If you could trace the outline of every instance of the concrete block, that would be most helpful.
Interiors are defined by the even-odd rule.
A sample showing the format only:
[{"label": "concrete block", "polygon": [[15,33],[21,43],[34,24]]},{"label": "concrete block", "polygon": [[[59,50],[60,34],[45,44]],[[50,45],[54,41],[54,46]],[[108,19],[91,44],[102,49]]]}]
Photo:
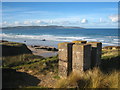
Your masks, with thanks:
[{"label": "concrete block", "polygon": [[65,77],[69,75],[71,73],[72,69],[72,47],[74,43],[71,43],[66,42],[62,43],[59,43],[58,46],[59,52],[58,50],[59,64],[59,72],[58,70],[59,73],[60,78],[61,77]]},{"label": "concrete block", "polygon": [[89,44],[74,44],[73,47],[73,54],[72,67],[73,73],[75,71],[79,72],[84,71],[90,68],[91,66],[91,45]]},{"label": "concrete block", "polygon": [[87,43],[91,44],[92,48],[91,55],[91,60],[92,62],[91,67],[100,66],[101,62],[101,58],[102,50],[102,43],[100,42],[89,42]]}]

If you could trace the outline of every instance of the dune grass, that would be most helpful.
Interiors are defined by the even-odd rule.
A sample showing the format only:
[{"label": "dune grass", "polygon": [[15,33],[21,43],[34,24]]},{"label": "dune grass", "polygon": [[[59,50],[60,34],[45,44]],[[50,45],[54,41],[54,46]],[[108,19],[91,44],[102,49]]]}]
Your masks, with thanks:
[{"label": "dune grass", "polygon": [[0,45],[13,46],[19,46],[23,45],[23,43],[11,42],[1,42]]},{"label": "dune grass", "polygon": [[38,60],[42,60],[44,58],[40,56],[36,56],[32,54],[22,54],[20,55],[12,56],[8,56],[2,57],[2,63],[3,65],[1,66],[6,67],[12,67],[26,64],[30,63],[35,62]]},{"label": "dune grass", "polygon": [[118,75],[120,75],[120,72],[114,71],[112,73],[108,74],[103,74],[100,70],[99,68],[94,68],[93,70],[89,70],[85,72],[77,73],[79,72],[72,72],[70,76],[67,78],[61,78],[57,83],[55,87],[56,88],[77,88],[75,87],[80,88],[118,88],[119,84],[118,86]]},{"label": "dune grass", "polygon": [[114,58],[120,56],[120,50],[102,50],[102,59],[107,59]]},{"label": "dune grass", "polygon": [[32,74],[43,73],[41,74],[46,74],[48,72],[52,72],[50,71],[57,73],[58,71],[58,60],[57,56],[46,58],[40,57],[42,56],[37,56],[30,54],[21,54],[23,55],[13,56],[3,57],[3,66],[1,67],[5,68],[9,68],[19,70],[27,71],[31,71]]}]

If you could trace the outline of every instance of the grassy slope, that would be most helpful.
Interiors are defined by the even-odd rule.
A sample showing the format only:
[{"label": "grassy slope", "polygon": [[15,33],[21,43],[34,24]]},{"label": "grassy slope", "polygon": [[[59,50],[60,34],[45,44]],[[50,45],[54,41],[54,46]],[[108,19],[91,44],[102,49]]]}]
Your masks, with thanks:
[{"label": "grassy slope", "polygon": [[[26,49],[23,49],[20,47],[24,45],[22,43],[8,42],[3,42],[5,43],[0,43],[2,45],[4,45],[10,47],[10,48],[17,47],[22,49],[23,53],[20,53],[16,55],[7,55],[6,57],[6,55],[2,57],[0,57],[2,61],[2,66],[1,66],[3,70],[3,87],[19,87],[34,86],[34,85],[37,86],[37,83],[36,85],[34,84],[36,81],[40,81],[38,80],[33,78],[36,78],[32,75],[41,74],[39,73],[46,74],[47,72],[51,72],[51,71],[56,73],[57,71],[57,65],[58,61],[57,57],[45,58],[44,58],[40,56],[36,56],[30,53],[24,53],[24,50]],[[26,72],[31,71],[32,71],[31,75]],[[27,82],[32,81],[34,82],[29,83]],[[26,80],[28,77],[28,81]],[[10,54],[12,52],[11,50]]]},{"label": "grassy slope", "polygon": [[[47,58],[40,58],[39,56],[27,55],[26,55],[27,57],[24,56],[24,60],[25,58],[29,59],[28,58],[30,59],[26,62],[26,61],[22,63],[17,62],[18,64],[17,66],[15,62],[16,62],[14,59],[14,63],[12,63],[9,64],[3,67],[3,70],[9,69],[5,72],[2,73],[5,75],[2,75],[6,77],[3,77],[3,82],[4,80],[3,87],[12,87],[19,88],[17,87],[36,88],[43,88],[43,86],[37,86],[40,82],[41,81],[39,77],[39,79],[35,76],[38,75],[38,76],[42,74],[42,75],[46,75],[50,72],[54,72],[52,73],[57,74],[57,67],[58,67],[57,65],[58,61],[57,57]],[[16,70],[16,72],[13,72],[12,75],[10,70]],[[15,56],[15,58],[17,58],[20,56]],[[12,66],[10,65],[12,64]]]},{"label": "grassy slope", "polygon": [[[102,59],[102,63],[100,68],[94,68],[93,70],[89,70],[86,72],[82,72],[84,73],[80,74],[76,72],[71,74],[68,78],[65,79],[61,78],[60,80],[58,76],[52,77],[58,79],[58,81],[54,87],[59,88],[77,87],[78,88],[116,88],[120,85],[118,85],[118,76],[120,73],[119,69],[118,64],[120,61],[120,56],[117,50],[103,50]],[[22,55],[11,56],[3,57],[3,68],[9,68],[17,70],[23,70],[24,72],[31,71],[32,71],[31,75],[39,75],[41,73],[45,75],[50,72],[53,72],[53,74],[57,75],[58,69],[58,57],[44,58],[39,56],[35,56],[31,54],[20,54]],[[37,84],[34,88],[36,87],[38,88]],[[34,85],[29,85],[31,87]],[[23,87],[26,87],[27,85],[26,86]]]}]

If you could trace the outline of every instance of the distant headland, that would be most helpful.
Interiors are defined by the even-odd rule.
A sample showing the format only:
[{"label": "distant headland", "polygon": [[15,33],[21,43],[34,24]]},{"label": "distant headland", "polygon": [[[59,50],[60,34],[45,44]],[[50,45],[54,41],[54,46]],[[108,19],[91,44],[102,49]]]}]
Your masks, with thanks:
[{"label": "distant headland", "polygon": [[67,28],[68,29],[75,29],[76,28],[83,29],[83,27],[71,26],[62,26],[52,25],[49,25],[45,26],[19,26],[7,27],[2,27],[2,29],[6,29],[10,28],[8,29],[12,28],[10,29],[15,28],[52,28],[55,29],[53,28],[63,29]]}]

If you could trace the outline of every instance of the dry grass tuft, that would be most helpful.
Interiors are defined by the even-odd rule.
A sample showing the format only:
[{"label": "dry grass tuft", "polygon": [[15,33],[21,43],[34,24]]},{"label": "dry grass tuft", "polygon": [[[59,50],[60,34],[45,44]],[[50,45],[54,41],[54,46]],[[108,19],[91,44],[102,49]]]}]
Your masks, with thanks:
[{"label": "dry grass tuft", "polygon": [[100,70],[99,68],[94,68],[93,70],[89,70],[85,72],[79,73],[75,72],[71,73],[71,75],[67,78],[63,78],[58,81],[55,87],[56,88],[66,88],[73,87],[74,84],[74,87],[81,88],[118,88],[118,76],[119,72],[115,71],[111,72],[113,73],[107,74],[103,74]]}]

